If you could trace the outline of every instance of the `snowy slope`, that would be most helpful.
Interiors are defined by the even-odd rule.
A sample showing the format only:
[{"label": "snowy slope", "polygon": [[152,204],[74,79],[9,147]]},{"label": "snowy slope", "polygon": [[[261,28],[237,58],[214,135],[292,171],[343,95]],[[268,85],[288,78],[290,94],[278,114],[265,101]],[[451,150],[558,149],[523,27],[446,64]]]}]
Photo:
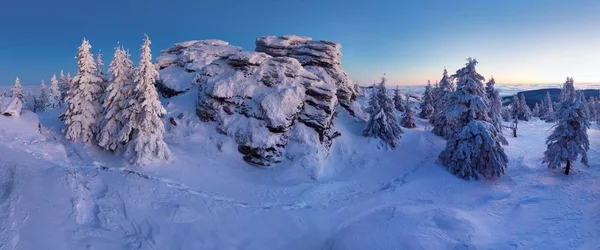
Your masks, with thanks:
[{"label": "snowy slope", "polygon": [[589,153],[590,169],[575,163],[575,171],[569,176],[548,170],[541,162],[545,138],[550,132],[550,124],[538,121],[520,123],[519,138],[509,138],[510,145],[505,148],[510,161],[506,176],[496,181],[466,182],[451,175],[436,163],[437,154],[444,148],[444,140],[432,134],[425,120],[417,120],[417,129],[406,129],[399,147],[393,151],[377,150],[377,140],[360,136],[365,125],[341,111],[335,121],[335,128],[343,134],[334,143],[326,162],[328,171],[317,181],[308,178],[288,161],[273,169],[254,168],[243,162],[232,139],[214,132],[214,124],[199,122],[194,110],[195,93],[187,93],[165,104],[171,117],[184,113],[177,126],[167,125],[166,139],[176,159],[170,164],[145,168],[127,167],[123,161],[96,148],[67,143],[59,133],[62,126],[56,118],[57,111],[39,115],[43,128],[39,133],[37,115],[27,112],[21,117],[0,117],[0,207],[0,249],[598,249],[600,241],[600,128],[595,123],[589,132],[592,148]]}]

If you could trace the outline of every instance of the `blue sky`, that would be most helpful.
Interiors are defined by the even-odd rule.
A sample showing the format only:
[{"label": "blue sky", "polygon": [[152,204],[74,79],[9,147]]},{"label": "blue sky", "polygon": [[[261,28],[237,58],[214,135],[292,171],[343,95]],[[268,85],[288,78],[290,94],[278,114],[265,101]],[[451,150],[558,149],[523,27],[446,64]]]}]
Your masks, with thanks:
[{"label": "blue sky", "polygon": [[94,52],[101,48],[107,66],[117,41],[137,52],[145,32],[151,37],[154,56],[174,43],[187,40],[217,38],[253,51],[255,38],[262,35],[278,35],[293,34],[309,36],[319,40],[332,40],[342,44],[343,67],[359,84],[369,84],[385,73],[392,85],[422,85],[427,79],[438,80],[444,67],[452,72],[464,64],[466,57],[475,57],[480,61],[479,71],[486,76],[493,75],[500,83],[539,83],[562,82],[568,74],[580,82],[600,82],[600,1],[517,0],[411,1],[265,0],[244,1],[222,0],[169,0],[102,0],[20,0],[0,2],[0,84],[11,84],[18,75],[24,84],[38,84],[42,78],[47,80],[61,69],[75,73],[76,62],[73,58],[83,37],[90,40]]}]

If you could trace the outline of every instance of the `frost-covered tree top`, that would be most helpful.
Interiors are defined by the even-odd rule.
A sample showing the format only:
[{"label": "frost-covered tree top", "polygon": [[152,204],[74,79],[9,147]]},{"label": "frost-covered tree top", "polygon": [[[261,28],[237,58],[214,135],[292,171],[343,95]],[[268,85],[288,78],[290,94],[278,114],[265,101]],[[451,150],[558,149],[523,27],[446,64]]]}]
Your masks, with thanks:
[{"label": "frost-covered tree top", "polygon": [[432,132],[438,136],[447,137],[451,132],[453,126],[447,118],[447,112],[448,104],[450,97],[455,90],[452,82],[450,78],[446,69],[444,69],[442,78],[439,82],[438,86],[433,90],[434,106],[434,113],[429,121],[433,126]]},{"label": "frost-covered tree top", "polygon": [[76,140],[80,139],[84,142],[90,142],[94,137],[98,130],[98,121],[101,114],[100,100],[102,92],[102,79],[96,75],[97,71],[93,55],[90,51],[91,46],[88,40],[84,39],[79,47],[77,56],[78,62],[78,74],[70,81],[70,85],[66,100],[68,107],[64,114],[61,117],[65,124],[64,135],[69,140]]},{"label": "frost-covered tree top", "polygon": [[133,72],[132,67],[132,63],[125,52],[121,47],[117,46],[111,63],[108,71],[111,77],[105,90],[105,97],[103,103],[104,110],[100,124],[100,132],[98,138],[98,145],[109,151],[115,151],[121,145],[121,141],[118,136],[125,122],[118,113],[127,106],[129,91],[133,88],[132,77]]},{"label": "frost-covered tree top", "polygon": [[23,101],[23,91],[21,83],[19,78],[17,77],[15,80],[14,86],[11,89],[11,97],[16,97]]},{"label": "frost-covered tree top", "polygon": [[540,109],[540,118],[546,121],[547,122],[553,122],[555,121],[555,117],[554,106],[551,99],[549,92],[547,92],[544,100]]},{"label": "frost-covered tree top", "polygon": [[415,114],[412,107],[409,96],[406,96],[405,111],[403,115],[402,116],[401,122],[401,126],[407,128],[414,128],[416,127],[414,119]]},{"label": "frost-covered tree top", "polygon": [[440,154],[438,158],[441,164],[445,166],[450,172],[463,179],[479,179],[484,178],[491,179],[496,178],[504,174],[508,160],[500,143],[499,132],[492,123],[487,113],[489,107],[482,82],[484,78],[475,69],[477,60],[469,58],[465,67],[457,71],[453,78],[457,79],[457,89],[451,96],[448,106],[448,118],[455,126],[447,141],[446,147]]},{"label": "frost-covered tree top", "polygon": [[51,79],[48,95],[48,101],[47,106],[52,109],[57,108],[60,106],[61,102],[61,95],[60,88],[55,74]]},{"label": "frost-covered tree top", "polygon": [[428,81],[428,83],[425,88],[425,90],[423,94],[422,102],[421,102],[420,106],[421,112],[420,110],[419,116],[422,118],[427,119],[431,118],[434,112],[434,98],[432,92],[432,87],[430,81]]},{"label": "frost-covered tree top", "polygon": [[455,91],[455,89],[451,79],[448,75],[448,73],[446,69],[444,69],[442,78],[441,79],[439,82],[438,87],[447,92],[451,92]]},{"label": "frost-covered tree top", "polygon": [[506,145],[508,142],[504,137],[502,133],[502,106],[501,99],[498,92],[495,88],[495,80],[492,76],[486,84],[486,97],[488,100],[489,107],[488,116],[490,117],[491,121],[494,126],[498,131],[498,136],[502,144]]},{"label": "frost-covered tree top", "polygon": [[561,101],[559,108],[556,112],[556,116],[558,120],[553,133],[546,139],[547,149],[544,154],[544,158],[543,162],[548,164],[549,168],[554,169],[558,168],[565,162],[569,167],[571,162],[575,161],[580,154],[583,165],[588,165],[587,152],[589,149],[589,142],[587,132],[590,125],[587,116],[584,105],[581,99],[583,94],[575,91],[573,78],[567,78],[561,94]]},{"label": "frost-covered tree top", "polygon": [[128,137],[132,139],[127,143],[125,155],[129,158],[130,163],[138,165],[144,165],[159,161],[169,161],[171,154],[163,138],[164,130],[164,125],[160,117],[166,113],[166,111],[160,102],[155,86],[155,80],[158,75],[158,73],[152,62],[152,56],[150,46],[151,42],[146,34],[141,50],[139,66],[135,68],[133,80],[135,86],[129,100],[129,104],[123,111],[121,115],[127,122],[119,137],[122,139]]},{"label": "frost-covered tree top", "polygon": [[533,110],[532,111],[532,116],[535,117],[539,117],[540,111],[540,107],[539,102],[536,102]]},{"label": "frost-covered tree top", "polygon": [[395,107],[398,111],[403,112],[404,112],[404,105],[402,95],[399,88],[397,86],[394,92],[394,99],[393,99]]},{"label": "frost-covered tree top", "polygon": [[366,127],[363,133],[364,136],[371,137],[379,137],[385,145],[394,148],[398,145],[398,141],[401,137],[402,131],[399,125],[395,114],[393,101],[387,96],[385,84],[386,84],[386,79],[382,76],[382,80],[374,90],[371,96],[368,109],[369,115],[369,119]]},{"label": "frost-covered tree top", "polygon": [[519,117],[519,119],[526,121],[529,121],[531,117],[531,110],[527,104],[524,94],[521,94],[519,103],[518,107],[519,109],[518,113]]},{"label": "frost-covered tree top", "polygon": [[96,59],[97,75],[102,78],[104,78],[104,74],[103,69],[104,65],[102,57],[104,55],[100,53],[102,52],[100,51],[99,50],[96,56]]},{"label": "frost-covered tree top", "polygon": [[475,119],[477,120],[490,121],[487,112],[488,107],[482,82],[486,79],[476,71],[475,67],[478,62],[474,59],[468,58],[467,63],[464,68],[458,70],[452,77],[453,79],[457,79],[457,88],[454,94],[450,98],[448,105],[447,116],[452,120],[457,122],[456,127],[462,127],[471,120]]}]

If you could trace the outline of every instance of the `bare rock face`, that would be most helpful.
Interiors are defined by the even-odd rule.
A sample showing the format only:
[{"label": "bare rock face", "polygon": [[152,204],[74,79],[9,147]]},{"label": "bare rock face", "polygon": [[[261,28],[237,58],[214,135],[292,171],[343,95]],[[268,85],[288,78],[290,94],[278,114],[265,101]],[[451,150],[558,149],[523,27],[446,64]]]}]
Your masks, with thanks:
[{"label": "bare rock face", "polygon": [[353,88],[354,83],[345,72],[341,69],[341,45],[335,42],[323,41],[315,41],[308,37],[296,36],[263,36],[256,40],[256,52],[263,52],[274,57],[291,57],[297,59],[304,68],[318,77],[325,82],[337,86],[337,95],[339,103],[353,115],[360,109],[355,105],[356,94]]},{"label": "bare rock face", "polygon": [[[197,115],[204,121],[215,121],[219,132],[234,137],[239,145],[238,149],[244,156],[244,160],[254,165],[265,166],[280,162],[285,153],[285,149],[289,142],[304,144],[316,151],[328,150],[333,138],[340,134],[331,129],[335,106],[337,102],[336,87],[326,83],[303,67],[296,59],[288,57],[273,57],[264,53],[243,51],[231,54],[225,58],[219,59],[204,67],[203,73],[199,77],[200,88]],[[310,138],[318,138],[317,144]],[[299,125],[303,129],[296,129]]]},{"label": "bare rock face", "polygon": [[159,76],[157,80],[157,86],[161,94],[166,97],[171,97],[185,92],[191,88],[196,82],[198,73],[202,71],[202,68],[215,60],[229,55],[236,52],[243,51],[240,47],[229,45],[229,43],[221,40],[194,40],[175,44],[172,48],[161,51],[161,55],[157,59],[157,64],[159,68]]}]

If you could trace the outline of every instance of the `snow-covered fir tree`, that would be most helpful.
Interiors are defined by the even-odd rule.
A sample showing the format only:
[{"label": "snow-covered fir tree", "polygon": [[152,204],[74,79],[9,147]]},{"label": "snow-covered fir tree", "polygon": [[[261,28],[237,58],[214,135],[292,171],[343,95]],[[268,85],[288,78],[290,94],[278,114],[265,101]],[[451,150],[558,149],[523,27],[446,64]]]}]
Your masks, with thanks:
[{"label": "snow-covered fir tree", "polygon": [[469,58],[465,67],[457,71],[453,78],[457,78],[457,89],[449,101],[448,118],[456,123],[456,131],[447,141],[446,147],[440,154],[438,158],[441,164],[445,166],[452,174],[464,179],[491,179],[499,177],[504,174],[508,160],[501,145],[498,135],[500,133],[492,123],[487,114],[488,107],[482,82],[484,78],[475,69],[477,60]]},{"label": "snow-covered fir tree", "polygon": [[501,99],[498,92],[495,88],[495,80],[492,76],[489,81],[486,83],[485,94],[489,106],[488,111],[488,115],[492,123],[496,128],[498,132],[498,137],[503,145],[507,145],[508,143],[503,134],[502,113],[501,115],[502,110],[502,106]]},{"label": "snow-covered fir tree", "polygon": [[28,91],[24,93],[23,98],[23,109],[29,110],[30,111],[35,112],[36,104],[37,102],[36,97],[32,92]]},{"label": "snow-covered fir tree", "polygon": [[524,94],[521,94],[520,99],[519,108],[519,112],[518,117],[520,120],[529,121],[531,118],[531,110],[527,104]]},{"label": "snow-covered fir tree", "polygon": [[55,74],[51,79],[51,81],[48,93],[48,102],[47,107],[51,109],[54,109],[60,107],[61,103],[61,95],[60,88]]},{"label": "snow-covered fir tree", "polygon": [[387,80],[383,77],[377,87],[373,88],[373,93],[369,101],[369,106],[368,110],[369,114],[369,119],[366,127],[363,133],[364,136],[369,137],[377,137],[381,139],[383,144],[395,149],[398,144],[398,142],[401,137],[402,131],[399,125],[395,113],[393,100],[387,96],[385,84]]},{"label": "snow-covered fir tree", "polygon": [[10,96],[14,98],[14,97],[18,98],[22,101],[24,101],[24,96],[22,86],[19,78],[17,77],[13,86],[11,89],[10,94]]},{"label": "snow-covered fir tree", "polygon": [[514,118],[518,118],[520,113],[520,101],[517,95],[514,95],[512,100],[511,107],[511,117]]},{"label": "snow-covered fir tree", "polygon": [[534,107],[534,108],[531,113],[532,117],[539,117],[540,113],[540,107],[539,102],[536,102],[535,106]]},{"label": "snow-covered fir tree", "polygon": [[60,116],[66,125],[64,131],[66,139],[73,141],[78,140],[85,142],[91,142],[98,131],[98,124],[101,113],[100,99],[102,94],[102,79],[96,75],[97,70],[93,55],[90,51],[91,46],[88,40],[84,39],[79,47],[77,56],[78,62],[78,73],[70,82],[70,86],[67,95],[66,102],[68,106],[67,110]]},{"label": "snow-covered fir tree", "polygon": [[501,110],[501,115],[504,122],[508,122],[512,120],[512,117],[511,108],[507,106],[508,107],[502,107]]},{"label": "snow-covered fir tree", "polygon": [[542,104],[540,117],[543,120],[547,122],[553,122],[557,119],[555,119],[556,115],[554,111],[554,105],[551,99],[549,92],[547,92],[544,100]]},{"label": "snow-covered fir tree", "polygon": [[444,69],[442,78],[439,82],[438,88],[433,91],[434,101],[434,114],[429,121],[433,126],[432,132],[437,135],[447,138],[451,133],[453,125],[450,121],[446,118],[448,105],[447,105],[450,96],[455,90],[454,86],[450,77],[449,77],[446,69]]},{"label": "snow-covered fir tree", "polygon": [[411,104],[409,96],[407,94],[406,98],[405,107],[405,111],[402,116],[401,122],[401,126],[407,128],[414,128],[416,127],[414,119],[415,119],[415,112],[413,111],[412,104]]},{"label": "snow-covered fir tree", "polygon": [[35,111],[36,112],[43,112],[48,109],[49,105],[48,106],[49,100],[49,96],[47,88],[45,84],[44,80],[42,80],[40,86],[40,94],[38,98],[36,98]]},{"label": "snow-covered fir tree", "polygon": [[405,111],[403,98],[399,88],[397,86],[394,92],[394,99],[393,99],[396,110],[403,112]]},{"label": "snow-covered fir tree", "polygon": [[590,124],[586,116],[584,106],[581,100],[582,94],[575,91],[573,78],[568,77],[563,87],[561,95],[561,100],[558,111],[556,111],[558,120],[551,135],[546,139],[547,149],[544,153],[543,163],[547,163],[550,169],[555,169],[560,167],[566,163],[565,174],[568,175],[573,163],[580,155],[582,164],[587,165],[587,152],[589,149],[589,142],[587,132]]},{"label": "snow-covered fir tree", "polygon": [[96,75],[99,77],[103,80],[102,85],[103,90],[106,87],[107,83],[107,78],[104,73],[103,68],[104,65],[102,57],[103,55],[100,50],[99,50],[96,56],[96,64],[97,70]]},{"label": "snow-covered fir tree", "polygon": [[422,118],[427,119],[431,118],[434,112],[434,101],[432,93],[432,87],[430,82],[429,80],[427,85],[426,85],[421,104],[420,105],[420,111],[419,116]]},{"label": "snow-covered fir tree", "polygon": [[134,72],[133,82],[135,87],[132,92],[128,97],[128,104],[122,111],[121,116],[124,121],[127,121],[119,136],[122,141],[126,141],[126,138],[130,138],[126,145],[125,156],[129,158],[130,163],[138,165],[145,165],[154,162],[170,160],[171,154],[163,138],[165,129],[161,117],[166,111],[160,102],[155,86],[155,78],[159,75],[152,61],[152,56],[150,46],[151,42],[146,34],[141,50],[140,61]]},{"label": "snow-covered fir tree", "polygon": [[119,116],[119,112],[124,109],[127,105],[128,96],[123,92],[127,89],[131,89],[133,85],[132,78],[132,73],[133,64],[122,48],[118,46],[115,51],[112,63],[110,63],[108,72],[110,73],[111,77],[105,90],[103,105],[103,114],[100,123],[100,132],[97,139],[100,146],[106,150],[111,151],[115,151],[121,144],[119,137],[120,130],[122,129],[126,121],[122,119],[123,117]]},{"label": "snow-covered fir tree", "polygon": [[581,91],[578,92],[582,95],[578,96],[580,97],[580,101],[582,102],[587,119],[590,120],[590,113],[591,113],[589,104],[586,98],[585,97],[584,93]]},{"label": "snow-covered fir tree", "polygon": [[64,72],[62,69],[59,76],[59,87],[61,95],[61,100],[60,105],[63,106],[67,95],[69,83],[66,76],[65,77]]}]

